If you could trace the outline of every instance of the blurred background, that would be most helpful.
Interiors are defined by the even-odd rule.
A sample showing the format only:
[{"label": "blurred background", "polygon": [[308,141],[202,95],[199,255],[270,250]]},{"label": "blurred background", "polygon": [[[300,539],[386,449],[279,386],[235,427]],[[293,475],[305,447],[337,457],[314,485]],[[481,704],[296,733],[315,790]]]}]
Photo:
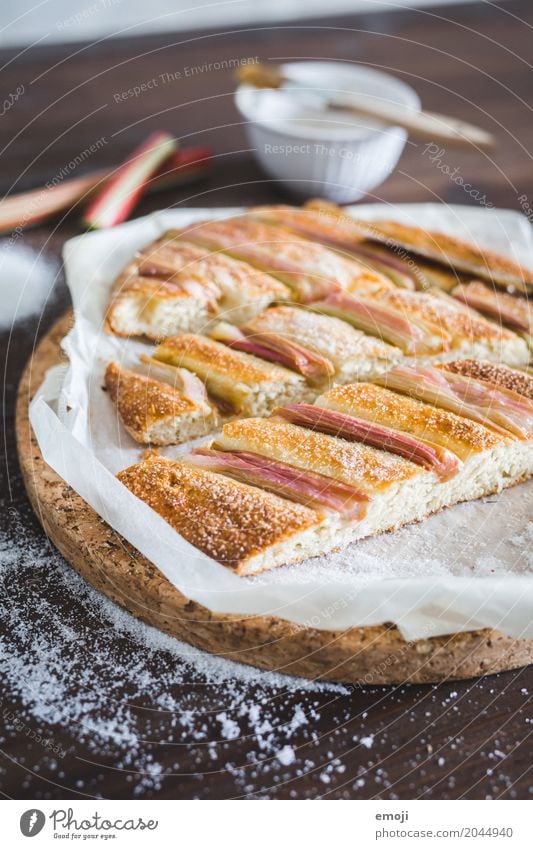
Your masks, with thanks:
[{"label": "blurred background", "polygon": [[393,11],[405,7],[428,7],[466,2],[466,0],[398,0],[391,2],[384,0],[329,0],[326,9],[323,0],[230,0],[222,3],[209,0],[152,0],[148,3],[144,0],[46,0],[36,3],[32,0],[3,0],[0,10],[0,46],[27,45],[34,42],[47,43],[84,41],[110,36],[138,35],[216,26],[242,25],[262,21],[282,23],[291,20],[344,13]]},{"label": "blurred background", "polygon": [[[0,6],[0,59],[3,69],[2,148],[0,152],[0,189],[5,195],[58,183],[104,168],[116,168],[154,131],[170,132],[184,151],[209,148],[209,167],[198,170],[198,179],[143,198],[134,215],[173,205],[234,205],[287,200],[323,193],[326,183],[348,186],[336,201],[435,201],[526,209],[522,195],[530,196],[533,131],[530,113],[529,63],[533,4],[527,0],[448,2],[432,0],[330,0],[326,5],[318,0],[229,0],[220,3],[201,0],[42,0],[4,0]],[[257,116],[236,104],[236,69],[261,62],[280,64],[313,60],[340,62],[367,81],[387,73],[389,81],[380,96],[468,121],[493,134],[498,144],[493,151],[442,146],[431,138],[397,137],[397,150],[384,156],[374,133],[375,148],[344,159],[342,174],[326,167],[331,146],[318,156],[316,148],[289,159],[285,149],[265,159],[267,140],[256,133]],[[55,240],[79,231],[72,216],[48,237]],[[351,186],[357,166],[363,175],[377,169],[373,181]],[[391,94],[391,85],[408,96]]]}]

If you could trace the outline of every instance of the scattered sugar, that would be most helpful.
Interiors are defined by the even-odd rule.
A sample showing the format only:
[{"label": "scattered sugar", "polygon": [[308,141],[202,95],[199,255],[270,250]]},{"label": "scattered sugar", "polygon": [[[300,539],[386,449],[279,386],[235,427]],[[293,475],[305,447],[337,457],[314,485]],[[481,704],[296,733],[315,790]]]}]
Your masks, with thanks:
[{"label": "scattered sugar", "polygon": [[221,725],[221,732],[224,739],[228,740],[232,740],[240,737],[241,731],[240,726],[224,712],[217,715],[216,718]]},{"label": "scattered sugar", "polygon": [[22,246],[5,239],[0,244],[0,300],[2,307],[0,314],[0,330],[9,330],[14,323],[39,315],[50,297],[57,275],[59,266],[55,261],[44,258],[27,246]]},{"label": "scattered sugar", "polygon": [[[121,776],[123,791],[134,798],[173,792],[181,774],[189,775],[188,792],[198,798],[209,797],[217,775],[223,771],[232,779],[235,795],[271,799],[275,788],[283,788],[289,798],[301,797],[299,779],[309,778],[304,793],[341,797],[372,796],[395,799],[399,773],[393,764],[406,745],[390,720],[394,714],[420,724],[418,749],[408,749],[398,768],[407,773],[417,770],[416,794],[456,794],[454,771],[460,769],[466,740],[459,734],[448,739],[445,758],[431,742],[441,712],[461,709],[464,728],[478,712],[477,691],[493,703],[500,697],[493,680],[430,688],[423,698],[423,708],[417,709],[416,692],[408,687],[355,689],[313,683],[223,660],[197,650],[139,622],[93,590],[39,537],[32,536],[31,523],[14,520],[11,536],[0,536],[0,590],[10,602],[0,614],[0,679],[6,693],[1,715],[9,740],[0,739],[5,749],[21,723],[34,732],[42,728],[53,743],[55,733],[68,750],[57,753],[35,745],[21,763],[29,772],[71,787],[84,795],[97,795],[111,769]],[[477,754],[476,777],[487,774],[486,798],[518,794],[512,779],[503,769],[516,745],[516,736],[503,730],[491,739],[491,745]],[[23,705],[15,719],[4,711],[11,691]],[[85,758],[92,766],[79,777],[71,774],[72,763]],[[516,694],[521,694],[523,712],[528,691],[516,672]],[[23,789],[33,789],[27,777]]]},{"label": "scattered sugar", "polygon": [[286,745],[276,753],[276,758],[282,765],[287,766],[291,764],[295,761],[296,757],[293,747],[289,745]]},{"label": "scattered sugar", "polygon": [[[297,753],[290,740],[295,739],[297,745],[314,740],[314,722],[320,718],[318,695],[333,699],[347,693],[346,687],[316,683],[228,661],[196,649],[142,623],[92,589],[57,555],[47,541],[35,541],[20,522],[11,536],[0,535],[0,586],[9,602],[0,615],[0,678],[6,691],[11,691],[23,704],[25,716],[17,715],[17,722],[46,725],[53,740],[53,728],[61,727],[84,743],[96,755],[112,756],[116,768],[131,774],[133,796],[158,792],[167,770],[147,748],[147,742],[170,743],[187,747],[188,757],[197,750],[197,763],[205,766],[207,759],[220,761],[228,741],[247,740],[248,753],[245,765],[225,764],[244,790],[252,779],[251,766],[259,763],[263,773],[297,764]],[[173,768],[179,771],[179,756]],[[201,703],[194,696],[201,692]]]}]

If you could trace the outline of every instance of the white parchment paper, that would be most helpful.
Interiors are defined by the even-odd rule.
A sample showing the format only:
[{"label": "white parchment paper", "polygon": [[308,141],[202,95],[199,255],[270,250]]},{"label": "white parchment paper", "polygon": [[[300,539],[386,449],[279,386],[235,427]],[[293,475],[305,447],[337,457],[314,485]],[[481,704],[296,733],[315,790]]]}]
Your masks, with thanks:
[{"label": "white parchment paper", "polygon": [[[124,431],[102,386],[102,374],[109,359],[134,363],[141,350],[151,351],[152,345],[111,337],[102,328],[113,279],[135,252],[171,226],[183,226],[194,220],[233,213],[237,210],[169,210],[112,229],[78,237],[66,243],[64,254],[67,278],[75,310],[75,326],[63,343],[70,365],[52,368],[30,408],[31,421],[45,459],[113,528],[153,562],[182,593],[214,611],[241,614],[272,614],[313,628],[340,629],[389,621],[396,623],[407,640],[485,627],[495,627],[514,637],[533,637],[533,525],[531,514],[532,483],[523,484],[495,497],[452,507],[420,524],[353,544],[345,550],[251,578],[240,578],[190,545],[148,506],[134,497],[115,477],[116,472],[139,460],[142,450]],[[524,217],[512,211],[440,205],[405,205],[392,208],[378,204],[354,207],[355,214],[369,218],[389,217],[446,231],[499,250],[533,266],[533,244],[530,226]],[[178,456],[186,447],[165,449],[168,456]]]}]

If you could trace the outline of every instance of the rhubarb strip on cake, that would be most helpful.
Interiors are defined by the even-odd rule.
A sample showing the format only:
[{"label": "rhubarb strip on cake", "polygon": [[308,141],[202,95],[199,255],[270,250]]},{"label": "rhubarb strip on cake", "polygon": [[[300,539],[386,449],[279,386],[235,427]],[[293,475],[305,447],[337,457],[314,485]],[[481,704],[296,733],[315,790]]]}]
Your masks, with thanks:
[{"label": "rhubarb strip on cake", "polygon": [[327,382],[333,377],[335,370],[331,361],[312,350],[275,332],[269,331],[256,331],[249,325],[238,327],[225,322],[221,322],[215,326],[209,334],[211,338],[224,344],[233,349],[254,355],[270,362],[276,363],[298,373],[312,386],[320,386]]},{"label": "rhubarb strip on cake", "polygon": [[235,350],[210,338],[189,334],[168,338],[155,349],[154,358],[172,365],[183,367],[197,375],[204,383],[211,398],[222,405],[222,412],[232,416],[243,415],[265,415],[276,405],[301,397],[314,397],[315,393],[307,384],[303,377],[288,369],[269,362],[251,354]]},{"label": "rhubarb strip on cake", "polygon": [[320,312],[343,319],[363,331],[399,348],[406,355],[432,355],[447,351],[449,347],[449,337],[446,331],[427,321],[422,321],[417,314],[407,314],[379,297],[358,297],[341,293],[331,293],[325,299],[313,303],[313,308]]},{"label": "rhubarb strip on cake", "polygon": [[[518,365],[529,362],[529,348],[522,338],[511,331],[497,326],[443,293],[435,294],[428,292],[408,292],[397,289],[380,291],[370,298],[382,307],[394,310],[407,320],[421,322],[438,334],[442,334],[448,340],[447,349],[454,358],[458,356],[482,357],[511,365]],[[438,353],[438,360],[443,356]]]},{"label": "rhubarb strip on cake", "polygon": [[396,429],[340,412],[306,404],[298,404],[274,410],[274,414],[290,422],[319,432],[337,436],[349,441],[358,442],[396,454],[434,472],[439,479],[446,480],[457,474],[461,466],[459,459],[451,452],[439,445]]},{"label": "rhubarb strip on cake", "polygon": [[454,298],[491,319],[514,331],[524,334],[530,342],[533,335],[533,311],[529,299],[496,289],[479,281],[473,281],[456,287],[453,291]]},{"label": "rhubarb strip on cake", "polygon": [[275,333],[283,338],[300,344],[320,355],[333,364],[335,381],[344,383],[378,374],[403,359],[402,351],[375,337],[365,334],[348,323],[330,315],[321,314],[315,310],[296,306],[282,305],[268,308],[249,322],[247,326],[250,331],[261,334],[266,333]]},{"label": "rhubarb strip on cake", "polygon": [[315,550],[319,544],[319,532],[325,518],[321,513],[221,475],[161,457],[151,457],[119,473],[118,478],[136,496],[144,501],[165,519],[182,537],[201,551],[241,575],[252,574],[302,557]]},{"label": "rhubarb strip on cake", "polygon": [[276,277],[291,289],[293,300],[306,304],[325,296],[329,292],[338,290],[355,291],[369,291],[393,285],[387,278],[353,259],[344,257],[322,245],[307,240],[285,228],[273,226],[245,216],[230,218],[191,225],[182,232],[183,238],[209,250],[222,251]]},{"label": "rhubarb strip on cake", "polygon": [[243,483],[249,484],[321,511],[337,513],[347,519],[360,519],[364,517],[370,499],[368,495],[355,487],[324,474],[299,468],[283,462],[266,457],[260,453],[237,450],[224,450],[204,447],[196,449],[187,457],[187,461],[197,467],[224,474]]},{"label": "rhubarb strip on cake", "polygon": [[526,439],[533,434],[533,403],[519,394],[503,387],[496,386],[470,377],[427,366],[417,366],[401,365],[377,378],[377,382],[398,392],[414,397],[478,422],[505,436],[511,434],[522,439]]}]

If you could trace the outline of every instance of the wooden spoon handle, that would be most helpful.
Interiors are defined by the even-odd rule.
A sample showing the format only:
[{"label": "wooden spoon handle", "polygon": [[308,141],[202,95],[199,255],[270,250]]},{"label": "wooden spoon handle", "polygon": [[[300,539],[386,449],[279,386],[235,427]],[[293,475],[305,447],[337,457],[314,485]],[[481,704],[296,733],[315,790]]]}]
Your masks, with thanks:
[{"label": "wooden spoon handle", "polygon": [[496,143],[494,137],[486,131],[467,122],[444,115],[427,111],[415,112],[392,104],[372,103],[349,104],[345,102],[329,101],[330,107],[379,120],[387,124],[401,127],[405,129],[414,137],[430,142],[436,142],[446,145],[466,148],[473,147],[483,150],[493,150]]}]

